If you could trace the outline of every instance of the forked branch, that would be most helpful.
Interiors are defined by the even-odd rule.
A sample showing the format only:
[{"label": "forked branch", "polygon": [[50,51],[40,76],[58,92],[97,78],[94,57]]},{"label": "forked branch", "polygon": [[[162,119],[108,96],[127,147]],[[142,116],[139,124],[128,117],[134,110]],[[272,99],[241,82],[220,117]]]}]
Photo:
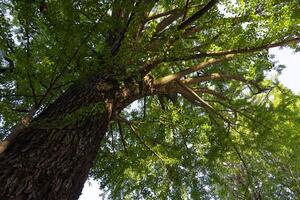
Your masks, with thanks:
[{"label": "forked branch", "polygon": [[191,97],[193,98],[190,100],[195,101],[197,101],[203,106],[208,108],[212,110],[214,110],[214,108],[204,100],[194,91],[190,88],[184,84],[179,80],[177,80],[177,83],[188,92],[189,95],[187,96],[188,98]]},{"label": "forked branch", "polygon": [[[202,69],[212,64],[216,64],[224,61],[232,59],[235,55],[239,54],[248,53],[252,53],[273,48],[295,43],[300,41],[300,35],[295,37],[281,40],[281,41],[270,43],[272,44],[265,44],[260,46],[247,48],[240,48],[221,51],[213,51],[201,52],[188,55],[184,55],[179,57],[175,57],[163,58],[159,57],[155,58],[151,61],[142,67],[141,70],[142,76],[145,76],[149,72],[155,68],[161,63],[165,62],[186,61],[191,60],[195,60],[207,57],[224,56],[221,58],[211,58],[210,60],[206,61],[194,66],[164,77],[160,79],[161,83],[167,83],[176,79],[178,79],[186,75]],[[200,47],[193,47],[195,48],[185,50],[188,52],[194,52]]]},{"label": "forked branch", "polygon": [[175,80],[178,80],[186,75],[196,72],[205,68],[211,65],[220,63],[224,61],[232,59],[235,55],[234,54],[230,54],[225,56],[222,58],[218,58],[220,59],[213,58],[199,64],[189,68],[183,70],[173,74],[168,75],[159,79],[154,82],[154,84],[159,85],[161,85],[166,84]]}]

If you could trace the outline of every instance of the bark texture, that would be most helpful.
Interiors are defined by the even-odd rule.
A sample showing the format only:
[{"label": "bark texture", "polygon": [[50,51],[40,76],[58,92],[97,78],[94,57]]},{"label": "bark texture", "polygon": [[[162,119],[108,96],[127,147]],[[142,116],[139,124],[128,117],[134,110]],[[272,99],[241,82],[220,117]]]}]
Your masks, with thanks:
[{"label": "bark texture", "polygon": [[[5,152],[0,154],[0,200],[6,200],[73,200],[78,199],[91,167],[101,140],[107,130],[112,111],[112,100],[116,91],[113,82],[108,79],[94,77],[86,81],[80,83],[73,86],[37,117],[33,121],[31,125],[21,131]],[[96,113],[91,116],[82,116],[78,119],[63,123],[58,123],[63,121],[68,114],[70,115],[82,107],[91,105],[98,102],[103,102],[103,107]]]}]

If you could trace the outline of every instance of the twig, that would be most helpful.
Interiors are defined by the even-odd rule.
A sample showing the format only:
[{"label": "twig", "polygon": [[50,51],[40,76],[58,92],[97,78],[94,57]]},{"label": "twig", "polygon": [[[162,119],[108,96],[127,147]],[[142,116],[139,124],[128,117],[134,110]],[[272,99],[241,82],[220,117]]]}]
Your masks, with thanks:
[{"label": "twig", "polygon": [[162,161],[163,161],[163,157],[162,159],[155,151],[150,148],[152,147],[148,147],[150,146],[146,144],[144,140],[140,137],[137,131],[134,126],[133,126],[131,122],[124,118],[119,115],[116,115],[116,119],[118,120],[126,123],[132,131],[132,132],[139,140],[146,148],[147,149]]},{"label": "twig", "polygon": [[147,96],[145,96],[144,99],[143,112],[143,119],[145,119],[146,115],[147,101]]},{"label": "twig", "polygon": [[26,27],[25,26],[26,41],[26,61],[27,73],[27,77],[29,81],[29,85],[33,96],[34,98],[34,105],[38,110],[38,101],[35,90],[32,80],[32,76],[30,75],[31,65],[30,59],[31,55],[30,51],[29,30],[29,17],[27,12]]},{"label": "twig", "polygon": [[112,124],[110,124],[110,128],[111,140],[112,152],[114,152],[114,141],[113,132],[113,128]]},{"label": "twig", "polygon": [[126,142],[123,134],[123,130],[121,124],[119,120],[117,120],[117,124],[118,124],[119,131],[121,138],[122,143],[125,151],[126,155],[128,155],[128,151],[126,146]]}]

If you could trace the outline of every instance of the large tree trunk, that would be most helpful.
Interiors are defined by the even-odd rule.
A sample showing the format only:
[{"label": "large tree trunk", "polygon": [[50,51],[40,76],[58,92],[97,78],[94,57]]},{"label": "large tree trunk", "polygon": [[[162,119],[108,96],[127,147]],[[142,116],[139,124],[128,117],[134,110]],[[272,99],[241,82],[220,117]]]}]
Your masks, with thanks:
[{"label": "large tree trunk", "polygon": [[[33,121],[31,125],[21,131],[6,151],[0,154],[0,199],[3,200],[46,200],[50,199],[63,200],[69,200],[78,199],[92,163],[95,158],[100,142],[106,131],[111,117],[112,107],[111,101],[116,93],[111,81],[94,78],[71,88],[37,117]],[[80,115],[79,119],[73,116],[73,120],[61,123],[67,116],[71,116],[82,107],[91,105],[97,102],[103,102],[103,106],[97,113],[91,114],[92,116]]]}]

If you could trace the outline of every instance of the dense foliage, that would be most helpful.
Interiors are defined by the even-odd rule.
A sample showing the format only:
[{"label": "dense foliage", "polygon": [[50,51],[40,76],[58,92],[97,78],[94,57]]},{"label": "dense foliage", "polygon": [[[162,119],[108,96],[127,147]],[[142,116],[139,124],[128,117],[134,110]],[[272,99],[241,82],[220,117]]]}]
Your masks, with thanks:
[{"label": "dense foliage", "polygon": [[[218,1],[198,0],[128,0],[124,1],[102,0],[43,0],[39,1],[27,0],[0,0],[0,135],[2,139],[10,133],[13,127],[26,117],[33,118],[65,91],[74,83],[97,72],[113,75],[118,82],[120,88],[128,86],[129,78],[134,77],[134,82],[129,84],[136,84],[146,76],[154,80],[154,84],[158,86],[170,84],[170,94],[157,94],[144,97],[125,109],[114,118],[99,150],[98,156],[90,175],[99,180],[102,189],[112,199],[295,199],[300,196],[300,98],[278,83],[276,79],[266,78],[271,70],[281,73],[282,66],[277,66],[268,51],[271,47],[286,46],[299,51],[300,31],[300,0],[222,0]],[[175,85],[182,87],[177,92]]]}]

